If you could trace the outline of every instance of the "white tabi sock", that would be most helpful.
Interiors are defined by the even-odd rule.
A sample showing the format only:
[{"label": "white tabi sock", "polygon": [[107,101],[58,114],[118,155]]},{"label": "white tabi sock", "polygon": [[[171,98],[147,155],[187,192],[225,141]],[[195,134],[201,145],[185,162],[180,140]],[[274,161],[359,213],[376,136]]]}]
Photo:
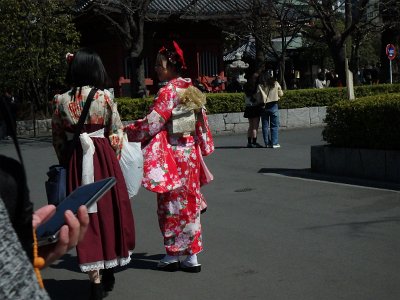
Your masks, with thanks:
[{"label": "white tabi sock", "polygon": [[165,255],[164,258],[161,259],[161,262],[170,263],[176,262],[179,261],[179,256],[177,256]]},{"label": "white tabi sock", "polygon": [[188,255],[186,259],[184,260],[184,264],[187,265],[193,266],[198,265],[197,255],[195,254],[191,255]]}]

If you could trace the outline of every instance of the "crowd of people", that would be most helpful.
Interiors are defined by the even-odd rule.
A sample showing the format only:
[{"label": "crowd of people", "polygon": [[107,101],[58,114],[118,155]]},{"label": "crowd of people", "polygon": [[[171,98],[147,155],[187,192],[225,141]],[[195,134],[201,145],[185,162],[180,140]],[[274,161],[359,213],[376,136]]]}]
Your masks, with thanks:
[{"label": "crowd of people", "polygon": [[[156,58],[155,70],[161,82],[167,82],[158,92],[148,114],[144,118],[123,126],[116,106],[111,95],[105,88],[107,73],[99,56],[92,49],[84,48],[68,56],[68,70],[65,82],[71,87],[69,91],[53,98],[54,113],[52,120],[53,144],[60,163],[68,169],[67,188],[69,194],[81,185],[109,177],[115,177],[117,183],[93,206],[80,208],[76,217],[69,210],[65,215],[66,222],[58,242],[49,248],[38,247],[38,254],[44,258],[47,265],[76,245],[79,268],[88,275],[90,282],[90,299],[102,299],[107,293],[112,291],[115,283],[113,268],[128,264],[135,245],[135,232],[134,219],[126,184],[119,162],[125,142],[141,142],[143,153],[143,187],[157,194],[157,215],[166,253],[157,266],[158,270],[172,272],[179,270],[196,274],[202,269],[197,255],[203,250],[202,231],[200,216],[208,206],[199,188],[213,179],[202,158],[215,150],[205,108],[205,96],[194,88],[191,80],[181,75],[186,68],[183,51],[174,40],[160,49]],[[25,277],[12,271],[13,276],[0,282],[9,286],[5,289],[0,289],[0,299],[48,299],[46,292],[33,282],[33,268],[25,262],[32,261],[30,247],[23,256],[21,244],[31,244],[19,235],[19,226],[8,226],[7,217],[13,216],[7,206],[3,208],[1,198],[9,203],[10,193],[5,192],[4,181],[0,181],[0,231],[6,237],[0,245],[0,250],[13,245],[9,252],[18,253],[19,263],[24,264]],[[47,219],[55,207],[50,205],[33,212],[31,201],[28,201],[28,232]],[[80,142],[73,147],[71,140],[89,94],[94,95],[80,135]],[[1,251],[0,264],[4,264],[7,258]],[[21,298],[12,291],[25,286],[20,292]]]}]

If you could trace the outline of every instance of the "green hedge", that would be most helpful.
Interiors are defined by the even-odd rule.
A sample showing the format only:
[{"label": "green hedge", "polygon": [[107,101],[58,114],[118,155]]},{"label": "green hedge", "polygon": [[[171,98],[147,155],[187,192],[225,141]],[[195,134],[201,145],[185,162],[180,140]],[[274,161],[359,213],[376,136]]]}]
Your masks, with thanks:
[{"label": "green hedge", "polygon": [[340,147],[378,149],[391,150],[400,150],[400,92],[393,94],[383,94],[361,98],[355,101],[341,101],[327,108],[326,122],[327,124],[323,132],[323,137],[325,141],[334,146]]},{"label": "green hedge", "polygon": [[[346,99],[346,88],[328,88],[324,89],[311,89],[289,90],[285,91],[284,95],[280,101],[279,106],[286,109],[293,108],[324,106],[329,106],[341,100]],[[236,112],[240,112],[244,111],[244,93],[219,93],[213,94],[207,94],[207,105],[208,113],[212,114]],[[141,99],[121,98],[116,99],[122,120],[128,120],[137,119],[143,117],[152,101],[152,98]],[[355,87],[355,93],[356,97],[362,97],[379,94],[400,93],[400,84],[381,84],[383,85],[363,86],[359,86]]]},{"label": "green hedge", "polygon": [[149,107],[151,104],[153,100],[153,98],[138,99],[136,98],[116,98],[115,101],[117,102],[118,106],[118,111],[122,120],[126,121],[139,119],[144,117],[148,112],[149,111]]}]

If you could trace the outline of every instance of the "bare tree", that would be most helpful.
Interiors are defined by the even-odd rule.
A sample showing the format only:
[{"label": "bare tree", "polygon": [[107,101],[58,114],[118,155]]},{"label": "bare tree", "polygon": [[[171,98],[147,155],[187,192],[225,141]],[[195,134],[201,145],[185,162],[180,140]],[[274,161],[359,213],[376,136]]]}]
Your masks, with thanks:
[{"label": "bare tree", "polygon": [[355,73],[357,67],[357,58],[359,49],[363,40],[366,36],[367,31],[369,33],[382,30],[380,23],[378,22],[379,14],[373,12],[378,12],[379,8],[375,3],[379,3],[378,1],[368,0],[302,0],[303,4],[308,4],[311,8],[310,13],[316,20],[315,32],[321,32],[324,39],[329,48],[337,72],[342,83],[344,83],[346,78],[345,74],[346,42],[352,44],[352,52],[351,67]]},{"label": "bare tree", "polygon": [[268,20],[268,34],[264,31],[255,31],[254,33],[258,39],[265,51],[275,58],[278,63],[279,69],[279,80],[283,88],[286,89],[286,81],[285,79],[286,67],[285,67],[289,48],[293,46],[303,29],[309,23],[309,16],[303,13],[304,6],[298,5],[298,1],[294,0],[268,0],[264,2],[264,15],[261,17]]},{"label": "bare tree", "polygon": [[[250,34],[254,37],[256,54],[255,61],[256,66],[255,70],[260,73],[265,67],[267,54],[275,58],[279,66],[279,80],[285,90],[286,89],[285,72],[285,64],[288,54],[288,50],[293,44],[306,24],[307,26],[309,16],[301,12],[302,8],[297,5],[298,1],[294,0],[252,0],[250,8],[250,14],[246,13],[240,20],[240,25],[230,29],[224,26],[225,31],[233,31],[239,35],[245,36]],[[280,42],[276,43],[277,39]]]},{"label": "bare tree", "polygon": [[146,93],[146,87],[144,81],[144,55],[143,51],[144,43],[144,24],[149,5],[152,0],[93,0],[91,6],[87,7],[90,9],[96,14],[102,17],[110,23],[110,28],[120,39],[125,48],[129,53],[130,81],[131,97],[143,97]]}]

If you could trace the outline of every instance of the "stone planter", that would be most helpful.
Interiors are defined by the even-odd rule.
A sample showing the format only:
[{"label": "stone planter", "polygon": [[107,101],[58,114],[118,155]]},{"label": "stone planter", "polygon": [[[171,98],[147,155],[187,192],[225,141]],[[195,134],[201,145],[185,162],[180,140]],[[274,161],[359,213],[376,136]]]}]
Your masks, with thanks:
[{"label": "stone planter", "polygon": [[[280,129],[299,128],[306,128],[316,126],[323,126],[326,113],[326,107],[304,107],[306,108],[288,109],[279,109],[280,117]],[[243,117],[243,112],[236,113],[229,113],[208,115],[211,130],[214,135],[228,135],[233,134],[246,133],[248,129],[248,119]],[[18,135],[33,135],[33,121],[19,121],[17,124],[17,131]],[[46,120],[37,120],[36,123],[37,135],[47,134],[51,134],[51,119]],[[125,121],[124,120],[123,124],[130,123]]]},{"label": "stone planter", "polygon": [[400,183],[400,151],[378,150],[370,149],[343,148],[328,146],[311,146],[311,169],[316,172],[344,176],[355,177],[376,180],[398,183]]}]

